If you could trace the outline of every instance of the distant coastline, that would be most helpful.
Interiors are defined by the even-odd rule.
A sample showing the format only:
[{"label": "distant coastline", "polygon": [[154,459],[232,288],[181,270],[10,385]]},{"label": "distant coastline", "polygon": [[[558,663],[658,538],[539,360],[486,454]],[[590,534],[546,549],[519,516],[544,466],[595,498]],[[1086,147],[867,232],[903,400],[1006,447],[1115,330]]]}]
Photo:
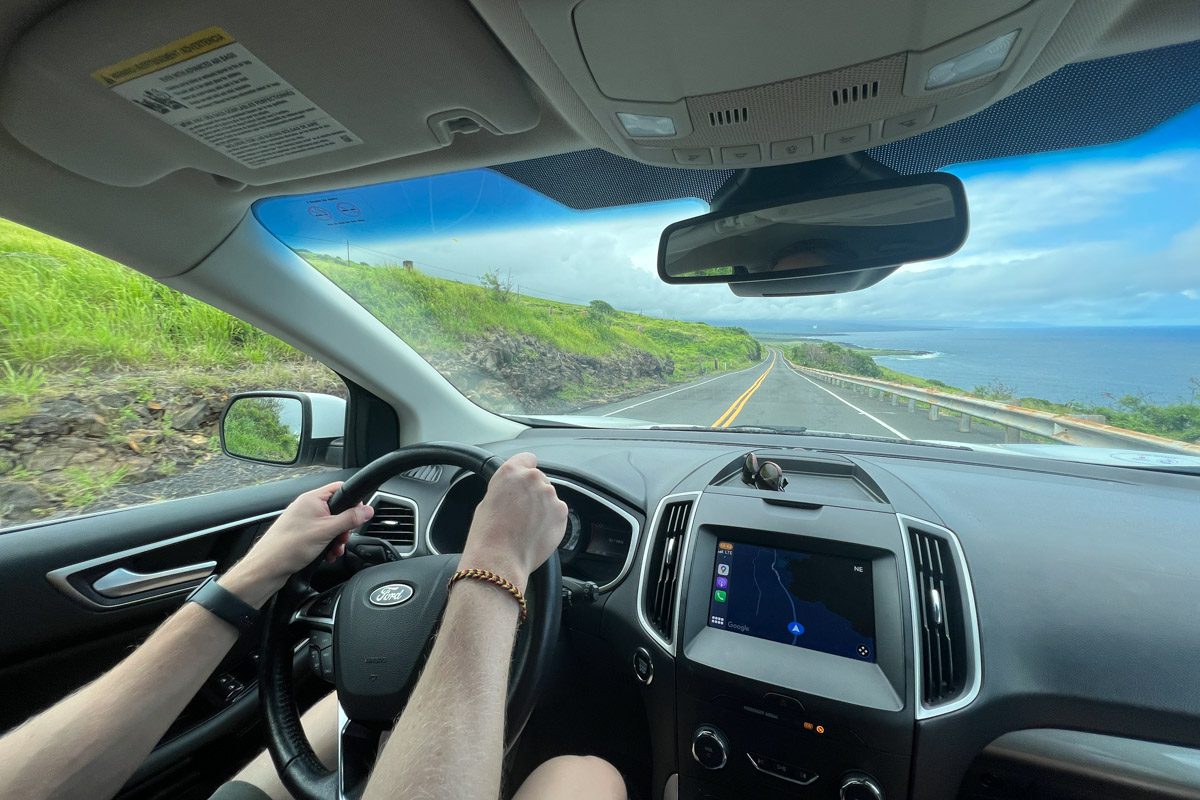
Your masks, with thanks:
[{"label": "distant coastline", "polygon": [[854,334],[835,333],[818,336],[797,334],[793,335],[766,334],[750,332],[756,338],[765,344],[784,345],[802,341],[807,342],[829,342],[848,349],[859,351],[873,358],[880,357],[911,358],[930,358],[939,355],[936,351],[896,348],[877,348],[867,347],[848,342],[830,342],[829,337],[850,336]]},{"label": "distant coastline", "polygon": [[1036,397],[1063,404],[1118,405],[1126,398],[1155,405],[1194,404],[1200,401],[1200,326],[1113,327],[1066,327],[973,329],[821,332],[794,328],[788,333],[756,333],[756,338],[786,346],[823,342],[870,356],[879,366],[909,373],[927,380],[963,387],[1002,386],[1018,397]]}]

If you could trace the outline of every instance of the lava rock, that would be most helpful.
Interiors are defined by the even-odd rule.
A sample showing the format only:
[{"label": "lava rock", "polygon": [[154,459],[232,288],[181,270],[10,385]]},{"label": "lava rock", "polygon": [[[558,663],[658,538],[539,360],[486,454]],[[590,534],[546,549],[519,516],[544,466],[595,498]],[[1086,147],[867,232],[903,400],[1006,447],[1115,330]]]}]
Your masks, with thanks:
[{"label": "lava rock", "polygon": [[26,484],[9,480],[0,480],[0,526],[34,518],[33,509],[43,506],[46,501],[42,494],[32,487]]},{"label": "lava rock", "polygon": [[180,431],[190,431],[200,428],[210,410],[207,400],[200,400],[178,412],[171,414],[171,427]]}]

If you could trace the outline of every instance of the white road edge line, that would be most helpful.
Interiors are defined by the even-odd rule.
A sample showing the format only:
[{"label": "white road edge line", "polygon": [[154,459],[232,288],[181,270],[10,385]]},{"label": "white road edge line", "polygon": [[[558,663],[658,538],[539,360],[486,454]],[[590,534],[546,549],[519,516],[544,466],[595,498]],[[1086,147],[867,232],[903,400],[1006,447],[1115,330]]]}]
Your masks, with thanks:
[{"label": "white road edge line", "polygon": [[791,365],[786,358],[784,360],[789,370],[799,377],[807,381],[815,387],[825,392],[834,398],[862,414],[903,440],[911,441],[911,437],[906,436],[901,432],[868,412],[856,406],[830,390],[820,385],[795,369]]},{"label": "white road edge line", "polygon": [[757,364],[735,372],[722,374],[705,380],[695,384],[691,384],[657,396],[643,400],[633,404],[599,415],[602,417],[608,417],[657,400],[662,399],[689,389],[693,389],[713,381],[723,378],[739,374],[756,368],[762,365],[767,359],[765,359]]}]

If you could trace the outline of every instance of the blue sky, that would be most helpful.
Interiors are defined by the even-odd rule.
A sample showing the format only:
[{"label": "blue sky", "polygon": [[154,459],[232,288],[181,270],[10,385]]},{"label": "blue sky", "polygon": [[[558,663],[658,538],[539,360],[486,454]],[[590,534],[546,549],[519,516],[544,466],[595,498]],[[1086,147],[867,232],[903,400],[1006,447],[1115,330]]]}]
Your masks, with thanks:
[{"label": "blue sky", "polygon": [[601,298],[630,311],[708,321],[818,319],[894,322],[909,319],[977,324],[1012,322],[1064,325],[1147,324],[1200,324],[1200,106],[1137,138],[1116,144],[948,167],[965,182],[973,227],[965,247],[950,258],[907,266],[874,288],[850,294],[808,299],[737,298],[724,286],[667,287],[653,272],[658,234],[670,222],[704,212],[704,203],[692,200],[592,212],[575,212],[487,170],[259,203],[258,217],[289,245],[343,255],[349,238],[353,259],[381,263],[411,259],[431,274],[469,281],[488,269],[509,273],[525,292],[580,302]]}]

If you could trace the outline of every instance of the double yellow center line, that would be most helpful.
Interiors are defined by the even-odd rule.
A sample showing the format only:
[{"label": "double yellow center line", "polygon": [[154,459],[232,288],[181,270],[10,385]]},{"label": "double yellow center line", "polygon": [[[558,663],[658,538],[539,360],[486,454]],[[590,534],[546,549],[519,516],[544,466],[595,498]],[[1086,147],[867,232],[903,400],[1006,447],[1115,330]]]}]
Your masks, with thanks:
[{"label": "double yellow center line", "polygon": [[742,411],[746,404],[759,388],[773,369],[777,359],[777,352],[772,350],[772,359],[767,368],[748,389],[743,392],[710,427],[715,428],[726,428],[730,426]]}]

